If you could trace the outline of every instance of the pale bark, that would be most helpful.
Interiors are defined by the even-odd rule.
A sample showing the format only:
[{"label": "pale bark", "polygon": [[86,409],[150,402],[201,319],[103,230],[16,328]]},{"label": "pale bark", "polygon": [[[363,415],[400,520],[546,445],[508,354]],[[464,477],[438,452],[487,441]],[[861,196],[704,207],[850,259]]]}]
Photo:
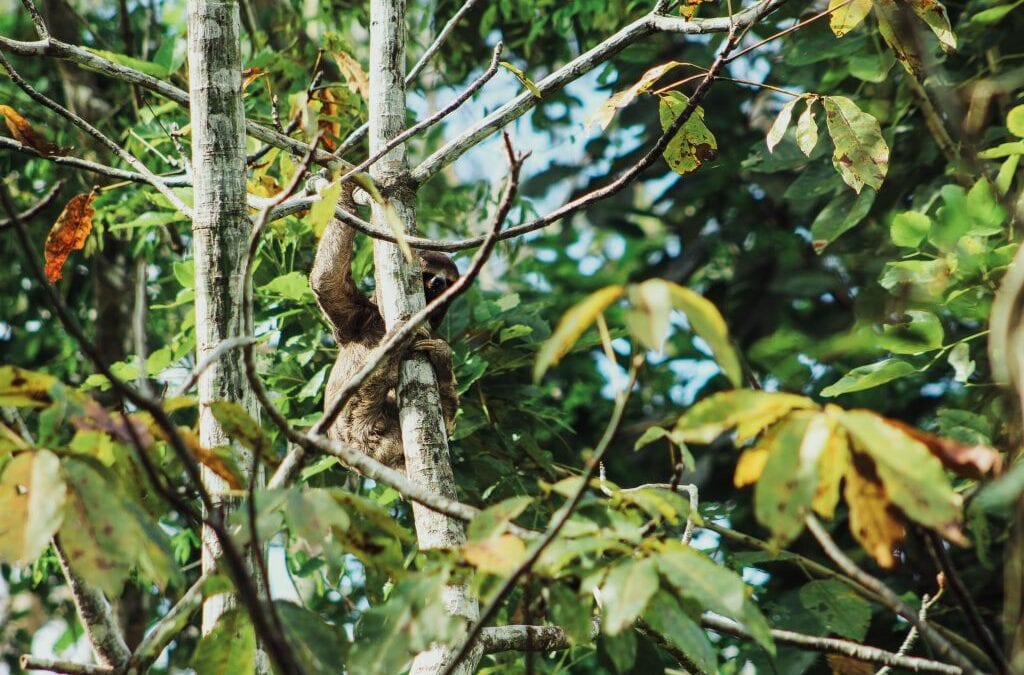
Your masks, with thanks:
[{"label": "pale bark", "polygon": [[[244,268],[250,225],[246,210],[245,167],[245,123],[241,92],[240,21],[238,3],[220,0],[188,0],[188,47],[191,113],[192,165],[194,192],[193,244],[194,248],[197,362],[201,362],[224,340],[246,335],[242,309]],[[242,355],[237,351],[226,352],[198,376],[200,443],[208,448],[230,443],[228,437],[211,412],[210,403],[219,400],[235,401],[255,413],[255,402],[246,379]],[[233,601],[226,593],[204,600],[202,630],[208,633]],[[222,549],[214,532],[206,526],[203,531],[202,569],[205,573],[215,569]],[[203,480],[219,509],[227,506],[222,495],[228,486],[222,479],[204,468]],[[248,466],[248,461],[240,457],[242,466]]]},{"label": "pale bark", "polygon": [[[407,476],[437,494],[454,499],[456,494],[445,429],[434,372],[426,357],[414,353],[403,362],[397,391]],[[372,0],[370,15],[370,75],[369,130],[370,154],[375,155],[404,130],[406,108],[405,91],[405,0]],[[379,306],[388,329],[406,319],[425,305],[418,263],[407,262],[396,245],[375,240],[374,253]],[[408,167],[404,146],[397,146],[383,156],[371,169],[372,177],[384,190],[408,232],[416,231],[415,194],[408,182]],[[464,529],[458,521],[414,502],[413,511],[418,543],[421,549],[459,547],[465,540]],[[445,590],[444,603],[450,613],[473,623],[478,617],[478,607],[467,586],[452,586]],[[414,660],[411,673],[421,674],[442,672],[455,653],[446,647],[436,647],[419,654]],[[475,649],[470,657],[464,660],[457,672],[473,673],[482,651]],[[387,226],[380,205],[374,205],[373,217],[378,226]]]}]

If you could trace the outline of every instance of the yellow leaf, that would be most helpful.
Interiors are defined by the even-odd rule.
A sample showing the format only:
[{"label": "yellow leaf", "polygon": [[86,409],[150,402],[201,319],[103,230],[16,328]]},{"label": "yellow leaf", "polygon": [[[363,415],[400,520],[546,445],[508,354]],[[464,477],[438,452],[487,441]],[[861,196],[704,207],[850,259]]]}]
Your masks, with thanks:
[{"label": "yellow leaf", "polygon": [[318,239],[322,236],[327,224],[334,215],[335,208],[338,202],[340,196],[342,185],[336,181],[325,188],[321,191],[318,201],[314,202],[310,209],[308,221],[312,231]]},{"label": "yellow leaf", "polygon": [[66,495],[66,486],[60,472],[60,460],[46,449],[18,454],[7,465],[0,478],[0,561],[32,563],[45,549],[55,531],[59,528],[63,518],[63,507]]},{"label": "yellow leaf", "polygon": [[510,72],[528,89],[535,98],[541,99],[542,95],[539,89],[536,85],[521,69],[506,61],[501,61],[499,65],[500,65]]},{"label": "yellow leaf", "polygon": [[850,459],[847,433],[830,418],[830,436],[827,444],[818,462],[818,483],[812,503],[813,510],[827,520],[832,518],[839,499],[839,489],[844,474],[849,466]]},{"label": "yellow leaf", "polygon": [[760,445],[743,452],[738,460],[733,481],[735,487],[740,488],[755,484],[760,477],[769,457],[769,448],[765,445]]},{"label": "yellow leaf", "polygon": [[560,320],[553,334],[542,346],[538,354],[533,373],[534,381],[538,382],[549,367],[557,363],[569,351],[586,329],[596,321],[597,316],[624,294],[624,287],[620,285],[612,285],[596,291],[567,311]]},{"label": "yellow leaf", "polygon": [[882,568],[892,568],[896,562],[893,552],[902,541],[905,535],[904,525],[897,518],[888,500],[884,486],[876,479],[864,477],[855,466],[850,465],[845,475],[845,486],[844,493],[849,509],[849,527],[854,537]]},{"label": "yellow leaf", "polygon": [[659,279],[650,279],[640,284],[629,286],[629,301],[631,309],[627,316],[627,321],[633,334],[649,349],[660,352],[669,333],[672,307],[669,283]]},{"label": "yellow leaf", "polygon": [[525,557],[526,553],[525,543],[517,537],[511,534],[504,534],[478,542],[471,542],[463,545],[463,556],[466,560],[480,571],[500,576],[513,572]]},{"label": "yellow leaf", "polygon": [[837,37],[842,37],[861,23],[870,11],[872,6],[872,0],[830,0],[828,9],[832,12],[830,18],[830,27]]},{"label": "yellow leaf", "polygon": [[592,124],[597,123],[602,129],[606,129],[616,111],[632,103],[638,95],[646,91],[663,76],[671,70],[683,64],[677,61],[672,61],[650,68],[639,80],[628,88],[615,93],[593,113],[588,117],[585,123],[585,129],[589,129]]}]

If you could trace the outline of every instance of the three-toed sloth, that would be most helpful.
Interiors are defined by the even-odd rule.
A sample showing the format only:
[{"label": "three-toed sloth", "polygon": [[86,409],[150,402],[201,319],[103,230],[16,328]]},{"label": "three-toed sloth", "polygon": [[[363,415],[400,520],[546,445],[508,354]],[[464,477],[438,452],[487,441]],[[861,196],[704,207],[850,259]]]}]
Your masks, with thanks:
[{"label": "three-toed sloth", "polygon": [[[382,341],[385,335],[385,324],[375,300],[369,298],[356,286],[351,269],[355,230],[339,220],[331,218],[319,243],[309,281],[322,310],[330,323],[339,350],[327,384],[324,400],[325,411],[329,409],[348,380],[365,365],[369,355]],[[405,350],[395,350],[365,381],[351,397],[328,431],[328,437],[340,440],[391,467],[400,467],[405,463],[396,397],[400,365]],[[430,337],[421,338],[412,343],[412,348],[427,353],[434,368],[446,425],[450,430],[458,405],[450,346],[443,340]],[[419,254],[425,299],[429,303],[460,277],[457,268],[447,256],[439,252],[421,250]],[[341,206],[351,213],[356,212],[349,185],[344,185]],[[436,329],[447,309],[442,307],[430,317],[431,328]]]}]

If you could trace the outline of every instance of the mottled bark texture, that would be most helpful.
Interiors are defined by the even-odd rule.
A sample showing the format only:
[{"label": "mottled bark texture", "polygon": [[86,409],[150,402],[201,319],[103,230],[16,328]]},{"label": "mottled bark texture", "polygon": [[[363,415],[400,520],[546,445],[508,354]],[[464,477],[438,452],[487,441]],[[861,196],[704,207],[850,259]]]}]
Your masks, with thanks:
[{"label": "mottled bark texture", "polygon": [[[456,493],[445,428],[434,371],[427,356],[414,352],[402,363],[397,397],[407,473],[408,477],[437,493],[454,499]],[[405,121],[406,6],[404,0],[372,0],[370,12],[370,60],[369,151],[373,156],[403,130]],[[389,329],[424,306],[424,297],[419,265],[406,261],[396,245],[380,241],[374,241],[374,257],[380,310]],[[371,169],[372,178],[383,188],[409,233],[416,232],[415,194],[409,186],[405,147],[400,145],[382,157]],[[461,522],[414,503],[413,512],[419,546],[424,549],[458,547],[466,540]],[[477,603],[466,586],[451,586],[445,590],[444,603],[451,614],[475,621],[479,612]],[[422,674],[441,672],[454,655],[448,648],[436,647],[419,654],[414,660],[411,673]],[[481,655],[477,648],[456,672],[473,673]],[[387,227],[384,215],[378,205],[374,205],[373,219],[378,226]]]},{"label": "mottled bark texture", "polygon": [[[242,307],[245,258],[250,228],[245,199],[245,122],[241,91],[240,22],[238,2],[215,0],[188,0],[188,56],[194,198],[193,239],[197,348],[196,361],[200,361],[223,340],[247,334]],[[210,403],[220,400],[235,401],[255,413],[255,402],[245,375],[242,353],[236,349],[224,355],[202,374],[198,381],[200,442],[207,448],[230,443],[211,411]],[[208,598],[203,605],[202,632],[207,633],[233,601],[226,593]],[[202,571],[214,570],[222,550],[212,529],[203,528]],[[230,506],[222,496],[227,487],[222,479],[204,468],[204,482],[219,509]],[[249,466],[249,460],[239,456],[241,466]]]}]

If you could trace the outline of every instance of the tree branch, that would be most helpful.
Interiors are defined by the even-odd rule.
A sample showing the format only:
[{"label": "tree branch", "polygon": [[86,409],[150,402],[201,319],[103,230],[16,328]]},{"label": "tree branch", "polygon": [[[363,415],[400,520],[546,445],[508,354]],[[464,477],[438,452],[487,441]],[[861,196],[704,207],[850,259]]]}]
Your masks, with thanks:
[{"label": "tree branch", "polygon": [[[25,221],[30,219],[47,208],[55,200],[65,182],[61,180],[56,182],[48,191],[45,195],[35,202],[32,206],[18,214],[18,220]],[[11,218],[0,219],[0,230],[7,228],[14,222]],[[5,140],[0,137],[0,141]]]},{"label": "tree branch", "polygon": [[37,657],[26,654],[20,657],[20,667],[25,670],[40,670],[71,675],[113,675],[118,671],[109,666],[86,664]]},{"label": "tree branch", "polygon": [[925,640],[945,659],[959,667],[969,675],[980,674],[979,670],[958,650],[927,622],[923,620],[890,589],[879,580],[860,569],[851,559],[847,557],[814,515],[806,518],[807,526],[826,554],[846,574],[863,586],[877,594],[889,609],[909,622],[917,629]]}]

